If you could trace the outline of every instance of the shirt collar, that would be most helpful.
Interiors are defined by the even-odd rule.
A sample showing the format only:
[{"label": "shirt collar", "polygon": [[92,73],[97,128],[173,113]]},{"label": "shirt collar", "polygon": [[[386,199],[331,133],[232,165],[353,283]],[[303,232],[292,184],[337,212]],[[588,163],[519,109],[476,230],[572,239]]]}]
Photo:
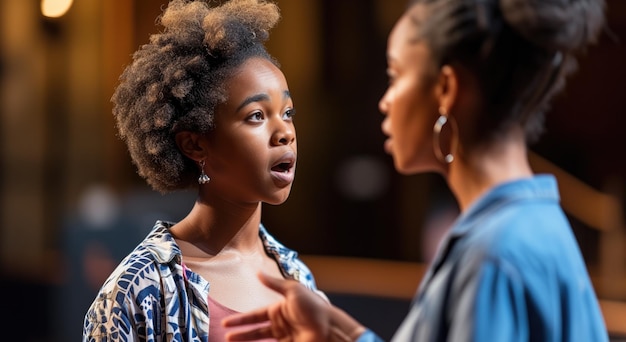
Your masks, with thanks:
[{"label": "shirt collar", "polygon": [[275,239],[274,237],[267,233],[266,229],[261,223],[260,228],[260,236],[263,242],[265,249],[268,254],[272,255],[279,265],[281,270],[286,277],[298,280],[300,277],[300,268],[294,267],[294,263],[297,258],[298,254],[297,252],[286,247]]},{"label": "shirt collar", "polygon": [[170,262],[175,259],[177,264],[181,264],[182,256],[180,249],[176,243],[174,237],[170,234],[169,230],[175,223],[160,220],[156,221],[155,225],[145,240],[145,247],[154,255],[157,262],[163,264]]},{"label": "shirt collar", "polygon": [[[145,246],[155,257],[157,261],[162,264],[171,262],[172,260],[181,265],[182,254],[179,248],[169,230],[175,223],[158,220],[155,225],[145,240]],[[289,262],[297,258],[297,252],[286,247],[269,234],[263,224],[259,225],[259,235],[263,242],[266,252],[274,257],[281,265]],[[293,274],[287,274],[293,276]]]},{"label": "shirt collar", "polygon": [[455,223],[450,233],[451,237],[457,237],[465,234],[474,226],[472,223],[491,213],[502,205],[517,201],[528,199],[544,199],[557,202],[560,200],[557,182],[554,176],[547,174],[541,174],[528,178],[520,179],[503,183],[495,187],[481,197],[476,201],[463,213],[459,217]]}]

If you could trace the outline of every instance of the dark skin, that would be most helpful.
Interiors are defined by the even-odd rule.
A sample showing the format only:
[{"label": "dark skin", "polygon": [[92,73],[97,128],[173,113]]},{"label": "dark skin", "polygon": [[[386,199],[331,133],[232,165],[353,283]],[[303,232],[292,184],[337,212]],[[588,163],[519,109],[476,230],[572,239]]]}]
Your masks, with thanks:
[{"label": "dark skin", "polygon": [[210,296],[219,303],[236,311],[248,311],[277,301],[283,297],[264,286],[254,274],[261,272],[277,277],[283,277],[275,260],[266,254],[259,233],[262,203],[277,204],[283,203],[289,196],[294,175],[297,150],[295,130],[292,117],[293,105],[284,75],[274,64],[264,58],[251,58],[242,64],[227,82],[228,100],[216,109],[215,129],[207,134],[180,132],[175,137],[179,149],[189,158],[197,162],[205,161],[205,172],[211,179],[210,183],[199,186],[198,199],[188,215],[170,230],[182,250],[184,264],[211,283]]},{"label": "dark skin", "polygon": [[272,326],[265,326],[247,330],[243,329],[236,332],[228,333],[226,337],[227,341],[251,341],[270,337],[282,342],[296,341],[301,342],[315,342],[324,341],[339,342],[354,341],[366,330],[363,326],[342,310],[332,305],[294,281],[275,278],[262,273],[257,276],[268,287],[284,296],[284,300],[270,306],[244,314],[230,317],[223,321],[224,326],[231,327],[270,321]]},{"label": "dark skin", "polygon": [[[526,142],[522,126],[515,126],[502,134],[500,139],[474,145],[459,138],[474,135],[467,131],[458,131],[459,146],[453,151],[455,158],[449,165],[438,159],[433,150],[433,125],[441,113],[445,113],[458,122],[459,130],[475,129],[471,123],[481,114],[480,89],[477,75],[455,64],[437,67],[426,41],[414,41],[415,33],[419,28],[421,20],[427,14],[424,5],[418,3],[409,8],[396,24],[389,38],[387,53],[388,63],[389,87],[378,105],[384,117],[381,129],[386,136],[385,149],[393,157],[396,170],[400,173],[410,175],[425,172],[441,173],[463,211],[489,190],[501,183],[533,176],[527,158]],[[277,338],[281,341],[354,341],[365,331],[365,327],[337,307],[321,302],[296,282],[283,280],[267,275],[258,275],[265,285],[283,295],[285,299],[272,305],[244,314],[232,316],[223,321],[224,326],[239,326],[267,321],[271,321],[271,327],[254,328],[227,334],[228,341],[244,341],[267,337]]]},{"label": "dark skin", "polygon": [[[464,136],[475,136],[480,128],[472,124],[482,111],[480,83],[476,74],[456,64],[447,64],[437,69],[426,41],[414,42],[415,32],[426,13],[424,5],[418,4],[412,6],[399,20],[390,35],[387,52],[390,84],[379,104],[379,108],[385,117],[381,130],[389,137],[385,143],[386,151],[392,155],[397,172],[410,175],[425,172],[436,172],[442,174],[456,198],[462,211],[491,188],[501,183],[521,178],[531,177],[532,173],[527,158],[526,141],[522,127],[518,125],[499,135],[499,139],[477,144],[462,140]],[[457,122],[460,130],[457,135],[458,146],[453,152],[456,160],[448,165],[439,160],[433,151],[433,125],[442,111]]]}]

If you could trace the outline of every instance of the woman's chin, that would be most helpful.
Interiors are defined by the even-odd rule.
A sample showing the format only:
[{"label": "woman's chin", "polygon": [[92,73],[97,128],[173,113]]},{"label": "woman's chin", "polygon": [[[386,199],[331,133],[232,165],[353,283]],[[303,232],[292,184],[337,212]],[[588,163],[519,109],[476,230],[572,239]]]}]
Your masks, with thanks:
[{"label": "woman's chin", "polygon": [[291,186],[289,189],[284,189],[270,198],[264,201],[266,203],[270,205],[280,205],[287,201],[288,197],[289,198]]},{"label": "woman's chin", "polygon": [[394,166],[397,172],[403,175],[411,175],[429,172],[435,172],[439,170],[429,163],[425,163],[413,161],[402,161],[398,159],[394,159]]},{"label": "woman's chin", "polygon": [[418,172],[416,168],[410,165],[400,163],[396,161],[394,164],[397,172],[403,175],[409,175],[414,174]]}]

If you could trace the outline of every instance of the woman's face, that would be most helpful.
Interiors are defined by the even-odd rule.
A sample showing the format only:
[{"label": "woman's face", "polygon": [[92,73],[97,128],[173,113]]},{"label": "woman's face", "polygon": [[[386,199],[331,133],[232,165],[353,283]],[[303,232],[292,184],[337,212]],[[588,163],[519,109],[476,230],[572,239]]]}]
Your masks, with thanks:
[{"label": "woman's face", "polygon": [[438,106],[435,94],[436,75],[429,49],[423,40],[417,40],[421,20],[424,16],[424,6],[419,4],[413,6],[398,20],[389,37],[387,52],[389,85],[379,104],[380,111],[385,115],[382,125],[382,132],[389,137],[385,142],[385,150],[393,156],[395,167],[399,173],[410,174],[428,171],[441,171],[441,165],[437,160],[433,151],[433,126],[438,116]]},{"label": "woman's face", "polygon": [[226,82],[228,101],[217,107],[215,115],[215,128],[209,135],[209,150],[205,171],[211,179],[209,186],[218,190],[229,199],[236,202],[255,203],[261,201],[273,204],[280,204],[286,200],[290,192],[295,173],[297,150],[295,125],[292,116],[294,112],[293,104],[284,75],[274,64],[263,58],[251,58],[242,64]]}]

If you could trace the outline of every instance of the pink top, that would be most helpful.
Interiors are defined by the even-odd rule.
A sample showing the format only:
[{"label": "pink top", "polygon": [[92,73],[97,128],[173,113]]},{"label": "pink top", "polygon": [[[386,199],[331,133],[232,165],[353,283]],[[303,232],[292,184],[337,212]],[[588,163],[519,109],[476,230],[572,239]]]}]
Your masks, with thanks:
[{"label": "pink top", "polygon": [[[221,321],[228,316],[238,313],[240,313],[227,307],[214,300],[210,295],[208,298],[208,303],[210,316],[209,331],[209,341],[223,341],[225,336],[226,332],[236,329],[242,329],[240,328],[226,328],[221,325]],[[263,342],[277,342],[277,339],[265,339],[261,340],[256,341]],[[267,324],[265,323],[260,323],[256,325],[252,325],[249,327],[258,326],[262,326]]]},{"label": "pink top", "polygon": [[[245,329],[270,324],[268,323],[261,323],[247,326],[246,328],[238,328],[234,327],[226,328],[221,325],[221,321],[230,315],[239,313],[239,312],[231,309],[214,300],[212,297],[208,296],[207,300],[210,318],[209,321],[209,341],[224,341],[224,339],[226,332],[237,329]],[[279,342],[275,339],[264,339],[255,341],[262,342]],[[183,270],[183,275],[187,280],[186,272],[187,268],[185,264],[182,263]]]}]

